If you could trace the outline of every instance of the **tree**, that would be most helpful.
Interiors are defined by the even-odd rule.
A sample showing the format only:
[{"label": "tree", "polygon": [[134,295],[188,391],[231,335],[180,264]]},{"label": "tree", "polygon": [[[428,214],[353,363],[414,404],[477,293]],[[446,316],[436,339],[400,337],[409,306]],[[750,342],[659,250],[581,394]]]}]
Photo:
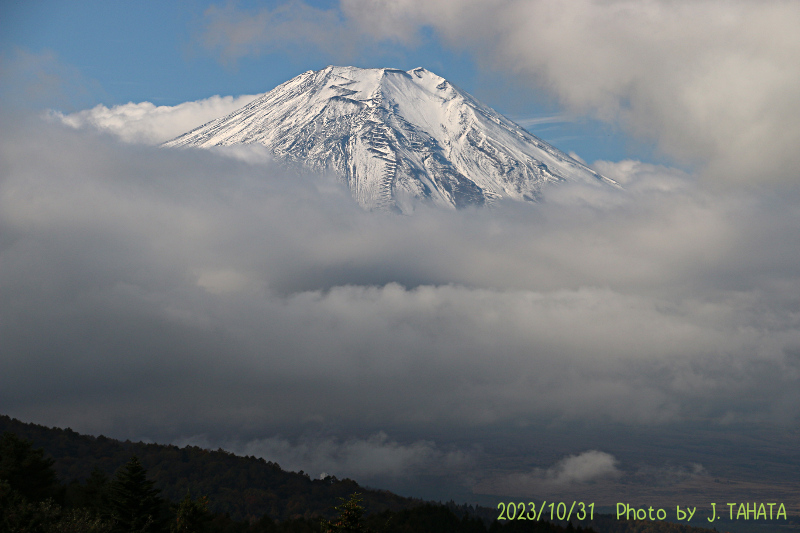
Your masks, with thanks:
[{"label": "tree", "polygon": [[45,512],[49,512],[54,513],[57,519],[48,524],[45,530],[48,533],[112,533],[114,525],[112,521],[104,519],[94,511],[87,509],[63,509],[49,501],[40,503],[40,513]]},{"label": "tree", "polygon": [[112,515],[116,522],[116,531],[127,533],[152,532],[163,530],[161,516],[163,500],[159,496],[159,490],[154,488],[154,482],[147,479],[147,474],[145,469],[140,463],[137,457],[133,456],[127,464],[120,468],[110,486],[109,502]]},{"label": "tree", "polygon": [[339,512],[339,516],[333,522],[327,521],[323,521],[323,533],[370,533],[361,523],[361,519],[364,513],[364,508],[361,504],[362,500],[359,493],[353,493],[349,499],[341,498],[343,504],[334,508]]},{"label": "tree", "polygon": [[108,475],[97,467],[95,467],[87,479],[82,489],[82,506],[100,510],[108,507],[108,495],[110,483]]},{"label": "tree", "polygon": [[205,524],[209,522],[210,516],[208,509],[208,497],[202,496],[196,500],[192,500],[188,490],[186,495],[182,501],[178,504],[176,511],[176,518],[175,522],[171,528],[171,533],[197,533],[201,532]]},{"label": "tree", "polygon": [[44,453],[42,449],[33,449],[32,442],[21,439],[14,434],[6,431],[0,438],[0,480],[5,480],[12,489],[29,501],[34,502],[42,501],[54,495],[56,486],[56,475],[53,467],[54,459],[44,458]]}]

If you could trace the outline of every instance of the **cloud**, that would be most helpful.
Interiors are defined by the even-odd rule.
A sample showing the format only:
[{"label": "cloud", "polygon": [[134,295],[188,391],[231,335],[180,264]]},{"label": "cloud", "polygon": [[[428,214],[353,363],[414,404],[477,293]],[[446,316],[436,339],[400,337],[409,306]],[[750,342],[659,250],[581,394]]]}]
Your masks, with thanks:
[{"label": "cloud", "polygon": [[202,100],[182,103],[175,106],[156,106],[150,102],[130,103],[109,108],[101,104],[89,109],[67,114],[51,111],[50,116],[68,125],[77,128],[90,126],[98,130],[110,133],[125,141],[155,145],[161,144],[210,121],[228,114],[246,105],[261,95],[242,95],[237,97],[225,96],[214,96]]},{"label": "cloud", "polygon": [[799,154],[793,148],[800,140],[800,127],[795,119],[800,113],[800,37],[795,30],[800,20],[800,6],[786,2],[731,2],[613,1],[585,0],[567,3],[545,0],[533,2],[511,0],[500,5],[466,1],[425,2],[412,0],[391,3],[372,0],[342,0],[342,10],[374,38],[407,41],[423,26],[433,27],[451,47],[472,49],[491,68],[518,74],[553,92],[567,109],[623,124],[632,134],[654,138],[664,152],[682,160],[703,165],[708,175],[723,181],[796,181]]},{"label": "cloud", "polygon": [[[756,456],[773,480],[794,475],[796,443],[784,433],[767,439],[766,427],[786,428],[800,417],[800,235],[800,189],[797,184],[797,82],[793,3],[642,2],[505,2],[488,11],[483,2],[351,2],[326,12],[298,2],[265,11],[241,12],[232,7],[208,10],[206,44],[228,60],[290,46],[298,40],[355,55],[363,42],[414,46],[427,26],[454,47],[471,49],[489,65],[558,94],[571,117],[583,112],[623,124],[637,135],[650,136],[668,153],[699,165],[718,183],[750,181],[753,188],[713,187],[693,173],[637,161],[595,161],[594,168],[625,185],[625,191],[602,191],[577,185],[551,188],[537,206],[502,201],[495,209],[442,212],[421,208],[411,218],[363,211],[332,177],[287,175],[257,146],[212,150],[167,150],[152,146],[247,100],[217,97],[167,108],[142,103],[63,114],[51,122],[7,114],[24,90],[5,92],[0,147],[0,405],[13,417],[98,434],[169,442],[198,433],[210,444],[272,457],[286,467],[375,479],[462,475],[457,482],[503,494],[527,488],[567,492],[627,484],[637,491],[661,478],[674,485],[720,472],[719,443],[735,442],[723,460],[737,456],[746,477]],[[34,84],[50,95],[65,79],[44,76],[59,65],[46,55],[26,57]]]},{"label": "cloud", "polygon": [[359,32],[348,26],[338,9],[319,9],[299,0],[293,0],[272,9],[266,8],[251,10],[241,10],[229,3],[223,7],[211,6],[205,12],[204,25],[196,37],[203,47],[217,54],[224,63],[233,64],[240,58],[279,51],[283,53],[298,54],[300,50],[314,48],[318,52],[341,58],[354,56],[358,52]]},{"label": "cloud", "polygon": [[[475,457],[466,452],[481,434],[560,424],[580,428],[594,423],[675,428],[699,420],[722,431],[752,422],[790,424],[798,419],[800,366],[798,190],[753,194],[707,191],[681,172],[636,162],[602,163],[608,174],[626,179],[628,189],[608,195],[572,187],[554,188],[538,206],[502,202],[496,209],[443,212],[421,208],[412,217],[363,212],[344,188],[328,177],[289,175],[254,151],[173,150],[126,142],[54,121],[14,121],[0,133],[0,344],[0,404],[14,417],[98,434],[163,441],[202,433],[217,446],[233,442],[308,471],[358,476],[424,476],[433,464],[452,464],[455,471],[470,471],[458,458],[476,459],[473,479],[497,470],[487,457],[511,453],[509,442]],[[604,468],[601,455],[565,461],[541,479],[577,482]]]},{"label": "cloud", "polygon": [[656,467],[652,465],[645,465],[641,466],[631,473],[631,480],[647,486],[666,486],[700,480],[707,478],[709,474],[705,467],[699,463],[693,462],[684,465],[676,466],[667,465],[667,466]]},{"label": "cloud", "polygon": [[578,454],[565,457],[547,469],[536,468],[529,472],[512,474],[488,482],[479,490],[487,490],[494,494],[512,495],[527,494],[543,494],[557,490],[561,491],[574,490],[575,486],[605,480],[618,478],[622,473],[617,467],[618,461],[613,455],[597,450],[591,450]]},{"label": "cloud", "polygon": [[518,124],[526,128],[537,125],[544,124],[553,124],[571,122],[575,120],[564,114],[554,114],[556,115],[528,117],[515,117],[514,121]]},{"label": "cloud", "polygon": [[504,73],[523,85],[519,90],[542,89],[556,96],[571,116],[586,115],[622,125],[634,137],[654,141],[663,152],[682,163],[702,169],[706,178],[727,184],[796,183],[798,179],[800,132],[800,50],[800,5],[778,0],[763,2],[587,0],[566,3],[553,0],[512,0],[490,3],[467,0],[341,0],[339,9],[319,10],[301,2],[291,2],[274,9],[248,13],[230,6],[208,10],[204,41],[231,58],[304,42],[340,59],[353,57],[378,45],[413,47],[424,41],[423,34],[430,29],[452,48],[471,51],[486,70]]},{"label": "cloud", "polygon": [[[6,359],[32,380],[37,372],[30,362],[57,352],[71,355],[52,361],[56,376],[106,368],[106,378],[134,391],[145,385],[129,379],[131,368],[163,375],[174,394],[190,394],[190,381],[173,380],[172,372],[186,366],[220,395],[218,421],[232,420],[221,405],[236,406],[245,390],[254,397],[250,410],[271,421],[316,416],[326,419],[461,423],[556,416],[649,422],[680,420],[687,416],[796,417],[797,409],[789,407],[798,370],[785,350],[800,343],[800,331],[791,298],[797,296],[797,207],[789,196],[723,196],[654,187],[589,204],[563,200],[569,189],[535,209],[511,203],[499,209],[450,213],[421,210],[412,218],[361,212],[343,189],[322,178],[286,176],[269,164],[220,156],[206,151],[176,151],[133,145],[128,147],[78,131],[39,124],[28,130],[4,134],[2,187],[3,259],[4,315],[15,319],[4,333]],[[43,394],[53,383],[16,379],[6,384],[8,399]],[[63,381],[64,393],[81,402],[82,389]],[[645,181],[659,168],[640,164]],[[617,174],[633,173],[630,162],[621,162]],[[27,332],[42,329],[33,345]],[[239,393],[224,392],[234,382]],[[267,407],[279,399],[280,411]]]},{"label": "cloud", "polygon": [[543,498],[549,501],[574,498],[580,499],[590,499],[598,505],[612,505],[616,502],[631,499],[635,501],[670,501],[681,487],[689,487],[695,492],[702,489],[714,491],[714,486],[709,484],[711,477],[707,469],[701,463],[689,462],[677,466],[661,457],[652,459],[646,464],[624,466],[613,454],[597,450],[590,450],[561,458],[547,468],[533,468],[528,471],[485,476],[472,488],[477,493],[511,497]]},{"label": "cloud", "polygon": [[[407,476],[431,470],[440,471],[459,466],[469,461],[469,455],[459,451],[442,451],[434,442],[423,440],[402,444],[388,437],[385,432],[380,431],[365,438],[348,438],[344,440],[332,437],[316,437],[304,436],[294,441],[280,437],[252,440],[247,442],[229,441],[224,443],[224,448],[238,454],[263,458],[280,464],[282,468],[292,471],[305,471],[314,477],[332,475],[342,479],[348,477],[367,482],[379,476]],[[178,441],[179,445],[190,445],[209,446],[207,438],[199,436]]]},{"label": "cloud", "polygon": [[64,109],[75,109],[87,105],[100,91],[97,82],[84,77],[77,68],[61,61],[56,53],[50,50],[46,50],[36,53],[23,48],[15,48],[8,52],[0,53],[0,78],[6,81],[0,87],[0,100],[6,110],[29,111],[50,107],[58,107]]},{"label": "cloud", "polygon": [[543,477],[554,484],[562,485],[576,483],[586,483],[604,477],[618,475],[619,472],[616,467],[617,460],[612,455],[595,450],[591,450],[581,454],[567,457],[543,473]]}]

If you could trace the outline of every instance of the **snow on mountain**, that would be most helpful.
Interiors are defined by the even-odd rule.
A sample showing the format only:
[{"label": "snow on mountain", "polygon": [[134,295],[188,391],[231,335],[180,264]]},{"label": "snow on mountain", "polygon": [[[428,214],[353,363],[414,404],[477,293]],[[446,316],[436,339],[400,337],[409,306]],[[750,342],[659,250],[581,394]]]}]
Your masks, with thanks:
[{"label": "snow on mountain", "polygon": [[233,113],[203,125],[164,144],[171,147],[190,146],[206,147],[256,143],[266,145],[278,160],[300,164],[308,169],[335,172],[347,183],[355,199],[365,208],[386,208],[409,212],[419,200],[454,208],[490,203],[500,197],[536,201],[544,184],[574,180],[615,188],[615,183],[536,137],[441,77],[423,68],[406,71],[394,69],[369,69],[330,66],[318,71],[308,71],[288,81]]}]

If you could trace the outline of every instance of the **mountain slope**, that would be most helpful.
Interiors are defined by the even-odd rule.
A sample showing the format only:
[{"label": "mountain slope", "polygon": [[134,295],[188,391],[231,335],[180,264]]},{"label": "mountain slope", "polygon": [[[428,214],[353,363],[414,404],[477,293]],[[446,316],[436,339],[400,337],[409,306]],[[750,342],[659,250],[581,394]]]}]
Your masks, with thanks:
[{"label": "mountain slope", "polygon": [[571,180],[615,187],[615,183],[541,140],[432,72],[419,68],[406,72],[395,69],[366,69],[330,66],[320,71],[309,71],[286,82],[237,111],[199,127],[164,144],[171,147],[186,146],[206,147],[256,143],[266,145],[279,160],[298,163],[311,170],[332,171],[345,180],[357,201],[366,208],[388,208],[410,211],[416,201],[423,200],[440,206],[459,207],[485,204],[501,197],[532,201],[538,198],[544,184]]},{"label": "mountain slope", "polygon": [[34,424],[25,423],[0,414],[0,435],[8,431],[33,442],[35,448],[41,448],[55,460],[54,467],[61,481],[67,483],[75,479],[85,480],[96,467],[110,476],[134,455],[138,457],[164,498],[174,502],[180,501],[189,490],[192,495],[208,495],[212,502],[211,509],[216,512],[227,512],[238,521],[267,514],[274,519],[282,520],[315,514],[328,516],[341,497],[345,497],[354,492],[362,493],[365,502],[373,512],[407,509],[419,505],[423,501],[402,497],[386,491],[363,488],[351,479],[312,479],[302,471],[298,473],[282,470],[278,464],[253,457],[241,457],[222,450],[212,451],[190,446],[183,447],[116,440],[102,436],[96,437],[78,434],[70,429],[50,428]]},{"label": "mountain slope", "polygon": [[[32,443],[34,448],[42,448],[47,456],[52,458],[60,481],[67,484],[67,499],[76,491],[77,483],[91,477],[94,468],[110,476],[134,455],[138,457],[163,497],[174,503],[185,497],[188,491],[192,497],[209,496],[211,511],[226,514],[229,518],[250,522],[250,528],[210,528],[203,531],[278,531],[275,527],[258,527],[258,519],[264,515],[282,522],[305,519],[303,523],[290,523],[280,531],[316,531],[317,516],[334,517],[333,507],[354,492],[362,494],[364,506],[370,514],[365,521],[372,530],[387,533],[439,533],[443,532],[494,533],[560,533],[577,529],[547,522],[545,518],[536,522],[516,520],[495,521],[499,513],[498,508],[458,505],[451,501],[444,505],[413,498],[402,497],[387,491],[361,487],[354,480],[330,478],[312,480],[307,474],[283,471],[278,464],[253,457],[243,457],[221,450],[213,451],[190,446],[182,447],[138,442],[120,441],[102,436],[83,435],[71,430],[28,423],[0,414],[0,435],[9,432]],[[585,532],[616,533],[702,533],[710,530],[665,522],[629,521],[609,515],[594,515],[593,520],[586,520],[581,524]],[[793,530],[796,519],[791,516],[786,531]]]}]

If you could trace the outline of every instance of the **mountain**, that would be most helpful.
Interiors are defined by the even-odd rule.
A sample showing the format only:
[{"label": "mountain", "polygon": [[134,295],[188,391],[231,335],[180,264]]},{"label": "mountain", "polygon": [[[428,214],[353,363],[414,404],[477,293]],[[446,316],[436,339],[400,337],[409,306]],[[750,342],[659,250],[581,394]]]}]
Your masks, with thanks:
[{"label": "mountain", "polygon": [[[335,517],[334,507],[354,492],[358,492],[368,513],[364,521],[370,530],[385,533],[564,533],[570,531],[613,533],[710,533],[711,530],[659,521],[630,521],[610,515],[593,515],[592,519],[570,525],[551,523],[543,516],[540,520],[498,520],[499,508],[437,503],[399,496],[388,491],[363,487],[350,479],[312,479],[306,474],[283,471],[278,464],[249,456],[237,456],[221,449],[214,451],[201,448],[115,440],[107,437],[83,435],[71,430],[28,423],[0,414],[0,441],[6,432],[31,443],[33,449],[41,449],[60,480],[60,490],[56,490],[56,501],[67,508],[90,508],[103,503],[111,476],[136,455],[162,497],[174,505],[188,494],[193,498],[207,496],[214,520],[198,530],[206,532],[313,533],[320,531],[319,517]],[[43,481],[29,476],[5,477],[8,472],[29,473],[36,461],[27,461],[19,448],[6,455],[8,448],[0,448],[0,531],[88,531],[75,522],[68,528],[63,522],[48,530],[40,524],[38,529],[9,527],[5,519],[19,520],[19,503],[8,492],[18,483],[30,488]],[[780,526],[794,532],[796,517],[790,517],[789,522]],[[16,504],[9,514],[4,515],[9,503]]]},{"label": "mountain", "polygon": [[436,74],[420,67],[407,72],[391,68],[373,69],[331,66],[318,71],[308,71],[286,82],[233,113],[210,122],[168,142],[164,145],[206,147],[258,143],[267,146],[278,160],[301,165],[313,171],[333,171],[347,183],[355,199],[366,209],[386,208],[409,212],[417,201],[454,208],[487,204],[499,198],[536,201],[547,183],[578,181],[616,188],[616,183],[548,144]]},{"label": "mountain", "polygon": [[[320,515],[329,516],[334,506],[340,503],[339,499],[355,492],[360,492],[372,512],[407,509],[420,505],[423,501],[399,496],[386,491],[361,487],[352,479],[312,479],[302,471],[298,473],[285,471],[278,464],[253,457],[243,457],[221,450],[213,451],[191,446],[183,447],[117,440],[101,436],[82,435],[69,429],[50,428],[22,422],[0,414],[0,434],[10,432],[40,448],[53,460],[56,474],[64,484],[75,480],[84,481],[91,476],[93,469],[98,469],[110,477],[135,454],[164,498],[174,502],[180,501],[189,490],[193,496],[205,495],[210,497],[212,511],[228,513],[238,521],[269,514],[273,519],[285,520],[303,516]],[[0,452],[0,467],[4,466],[3,456]],[[0,519],[0,532],[4,530]]]}]

